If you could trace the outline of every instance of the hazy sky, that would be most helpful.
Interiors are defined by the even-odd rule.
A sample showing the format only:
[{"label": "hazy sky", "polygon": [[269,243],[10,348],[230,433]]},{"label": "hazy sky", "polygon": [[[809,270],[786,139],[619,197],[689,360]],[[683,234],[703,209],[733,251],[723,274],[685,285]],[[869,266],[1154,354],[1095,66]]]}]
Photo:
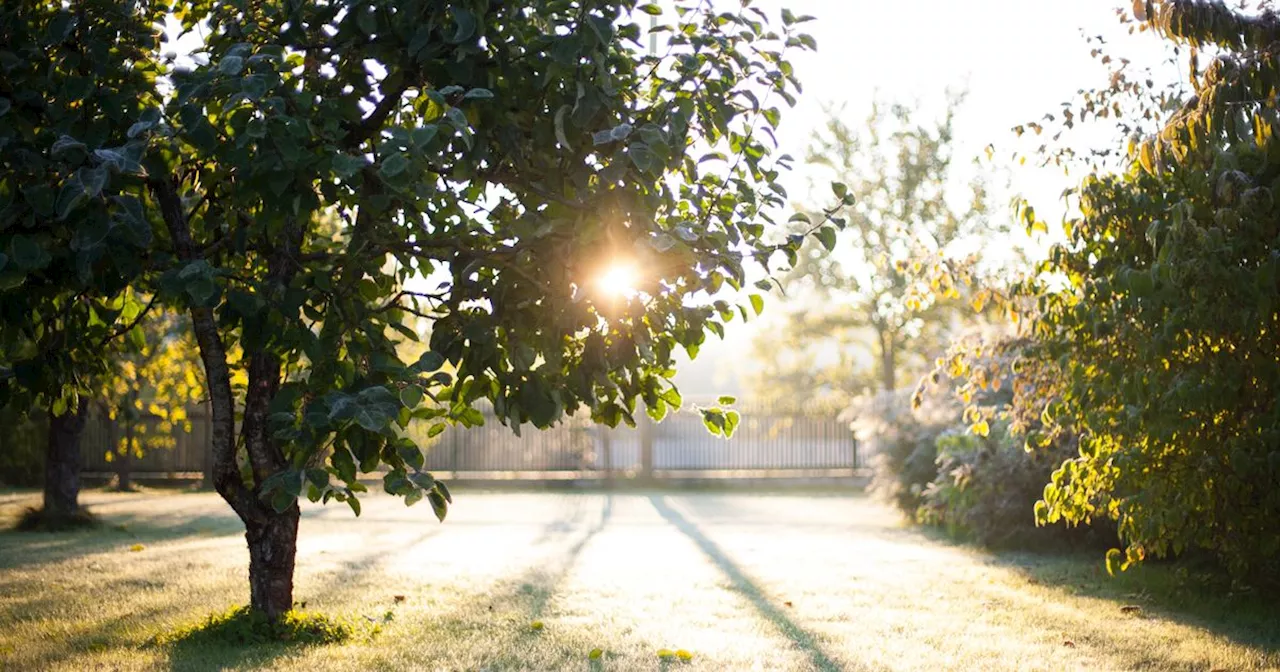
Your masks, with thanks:
[{"label": "hazy sky", "polygon": [[[1010,128],[1058,111],[1062,102],[1075,100],[1078,90],[1105,85],[1108,70],[1091,56],[1081,28],[1089,35],[1105,35],[1117,54],[1134,59],[1134,65],[1157,64],[1164,53],[1158,39],[1148,34],[1129,35],[1114,13],[1119,0],[762,0],[756,3],[774,17],[783,5],[798,15],[813,15],[819,19],[803,25],[817,39],[818,52],[797,55],[792,61],[805,90],[796,108],[785,112],[779,138],[783,150],[802,157],[809,132],[824,121],[823,104],[843,104],[851,122],[863,120],[873,99],[914,102],[937,110],[948,87],[967,88],[969,95],[955,122],[955,160],[965,170],[977,170],[967,164],[990,143],[1001,149],[996,160],[1007,160],[1017,141]],[[744,358],[754,329],[756,325],[731,324],[725,342],[704,345],[699,360],[682,368],[678,381],[687,395],[739,391],[735,375],[751,367]],[[1056,169],[1036,169],[1025,165],[1012,170],[1013,189],[1029,198],[1052,226],[1061,218],[1060,192],[1075,181]],[[810,175],[802,168],[784,179],[791,196],[804,201]],[[1109,140],[1109,132],[1093,134],[1097,141]],[[816,196],[827,197],[825,180]]]}]

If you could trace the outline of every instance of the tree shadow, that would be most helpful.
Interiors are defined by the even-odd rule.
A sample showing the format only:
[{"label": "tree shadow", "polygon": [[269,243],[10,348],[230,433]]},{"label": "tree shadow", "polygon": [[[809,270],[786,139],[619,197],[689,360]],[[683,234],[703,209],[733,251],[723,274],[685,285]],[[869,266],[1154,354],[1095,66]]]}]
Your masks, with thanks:
[{"label": "tree shadow", "polygon": [[54,532],[25,532],[10,530],[0,532],[0,569],[15,569],[38,565],[48,565],[79,557],[108,551],[123,544],[163,542],[180,538],[225,536],[243,533],[244,529],[239,520],[233,516],[216,514],[176,517],[170,522],[155,522],[154,516],[141,513],[100,516],[104,524],[94,529]]},{"label": "tree shadow", "polygon": [[730,581],[737,592],[747,599],[760,614],[773,625],[775,629],[805,653],[816,668],[825,671],[838,671],[842,669],[818,644],[815,637],[788,618],[779,607],[771,602],[762,591],[728,556],[721,548],[698,528],[667,503],[664,496],[654,494],[649,496],[650,503],[660,515],[697,545],[700,549]]}]

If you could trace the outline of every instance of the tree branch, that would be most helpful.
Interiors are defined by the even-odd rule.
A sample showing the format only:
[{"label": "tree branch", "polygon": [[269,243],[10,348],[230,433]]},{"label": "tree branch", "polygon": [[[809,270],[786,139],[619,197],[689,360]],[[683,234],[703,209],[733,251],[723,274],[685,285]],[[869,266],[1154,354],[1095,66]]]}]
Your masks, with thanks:
[{"label": "tree branch", "polygon": [[[230,373],[225,346],[222,341],[213,309],[193,305],[189,311],[204,367],[211,404],[211,440],[214,463],[213,478],[215,488],[243,521],[266,522],[267,518],[264,508],[244,484],[235,459],[235,405],[230,384]],[[168,177],[153,177],[147,182],[155,196],[178,257],[183,261],[190,262],[201,258],[192,239],[189,222],[173,182]]]},{"label": "tree branch", "polygon": [[127,333],[139,324],[147,315],[156,303],[158,297],[158,293],[153,293],[147,304],[129,324],[105,338],[99,344],[104,346],[108,343]]}]

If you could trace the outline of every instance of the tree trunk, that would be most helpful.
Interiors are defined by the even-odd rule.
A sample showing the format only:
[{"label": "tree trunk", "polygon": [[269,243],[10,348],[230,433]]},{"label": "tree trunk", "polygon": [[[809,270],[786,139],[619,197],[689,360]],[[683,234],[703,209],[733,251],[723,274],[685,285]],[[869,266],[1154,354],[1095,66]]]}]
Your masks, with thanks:
[{"label": "tree trunk", "polygon": [[246,521],[246,537],[250,554],[249,578],[251,593],[251,608],[264,614],[274,622],[293,607],[293,576],[295,567],[296,545],[300,511],[296,505],[281,514],[268,515],[265,522]]},{"label": "tree trunk", "polygon": [[43,516],[46,521],[75,518],[80,512],[79,499],[81,462],[80,442],[86,419],[86,401],[82,398],[77,407],[60,416],[50,413],[50,428],[47,445],[43,499]]},{"label": "tree trunk", "polygon": [[891,392],[897,389],[896,374],[896,355],[894,343],[894,335],[886,330],[877,330],[878,342],[881,360],[880,367],[881,386],[883,390]]}]

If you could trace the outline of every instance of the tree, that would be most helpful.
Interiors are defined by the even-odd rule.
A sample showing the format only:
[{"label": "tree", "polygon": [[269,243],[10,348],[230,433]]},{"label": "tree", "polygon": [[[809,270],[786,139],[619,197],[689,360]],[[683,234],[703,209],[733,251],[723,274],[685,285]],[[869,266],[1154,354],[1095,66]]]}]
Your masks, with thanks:
[{"label": "tree", "polygon": [[[125,286],[189,313],[211,401],[215,488],[245,524],[250,557],[251,608],[274,620],[290,608],[300,498],[343,501],[360,514],[361,475],[381,470],[384,489],[411,504],[426,499],[442,521],[451,499],[447,486],[423,470],[423,453],[402,430],[411,422],[432,422],[430,434],[483,421],[475,405],[484,399],[513,431],[528,423],[542,429],[583,408],[599,423],[633,423],[638,401],[656,419],[682,402],[670,380],[676,348],[694,349],[734,313],[687,300],[695,292],[743,285],[743,260],[793,256],[800,240],[771,243],[768,210],[785,204],[775,178],[788,163],[766,141],[781,118],[776,99],[793,102],[798,86],[783,50],[813,48],[790,11],[774,26],[749,2],[727,14],[692,0],[677,2],[664,55],[642,55],[637,16],[662,14],[657,6],[626,1],[354,0],[328,3],[197,1],[175,3],[172,18],[207,35],[192,65],[179,65],[161,50],[162,4],[87,0],[68,10],[55,1],[7,5],[1,21],[5,224],[0,240],[18,252],[4,299],[6,324],[25,324],[29,285],[48,288],[48,305],[93,306],[125,296]],[[26,388],[74,389],[74,367],[50,367],[5,349]],[[604,295],[593,280],[612,263],[647,269],[634,296]],[[413,363],[397,358],[398,342],[418,338],[403,322],[411,315],[431,321],[430,348]],[[732,430],[733,415],[709,408],[704,419],[721,431]],[[89,355],[63,342],[63,359]]]},{"label": "tree", "polygon": [[[1042,450],[1066,435],[1079,436],[1079,452],[1055,471],[1034,511],[1038,522],[1080,524],[1096,519],[1116,520],[1123,547],[1108,552],[1108,570],[1124,569],[1144,559],[1200,549],[1213,553],[1239,579],[1273,586],[1280,561],[1279,423],[1280,355],[1274,333],[1280,328],[1276,186],[1280,148],[1274,134],[1278,119],[1274,91],[1280,84],[1280,70],[1270,53],[1280,41],[1280,20],[1270,11],[1252,14],[1217,3],[1171,1],[1134,3],[1134,17],[1174,44],[1219,52],[1203,71],[1192,60],[1191,83],[1195,91],[1152,134],[1133,137],[1122,171],[1090,173],[1073,193],[1080,212],[1064,221],[1065,242],[1052,248],[1039,273],[1012,295],[1027,317],[1028,342],[1015,372],[1034,407],[1014,405],[1013,414],[1038,414],[1046,427],[1026,434],[1027,450]],[[1127,90],[1139,99],[1133,109],[1161,109],[1166,102],[1144,90]]]},{"label": "tree", "polygon": [[155,85],[156,69],[138,57],[144,44],[155,44],[156,36],[147,19],[160,16],[153,8],[150,16],[109,9],[110,3],[80,3],[76,15],[38,3],[5,6],[0,21],[0,163],[0,324],[0,403],[24,410],[39,406],[49,411],[50,425],[45,463],[44,524],[57,527],[83,517],[78,501],[79,447],[88,382],[106,372],[105,346],[118,336],[116,321],[127,321],[142,308],[124,298],[123,291],[150,261],[146,252],[152,238],[135,197],[103,191],[111,170],[138,166],[138,155],[109,149],[98,151],[73,136],[98,144],[125,135],[133,117],[142,112]]},{"label": "tree", "polygon": [[[893,391],[902,384],[904,366],[917,375],[927,368],[964,312],[960,298],[974,269],[970,259],[979,240],[1008,232],[1001,222],[989,215],[987,188],[982,180],[971,182],[972,198],[961,207],[954,206],[955,184],[951,143],[954,112],[964,97],[949,94],[946,111],[934,122],[917,122],[918,113],[905,106],[874,104],[862,131],[843,122],[838,111],[829,109],[826,127],[815,131],[807,162],[825,169],[836,185],[836,195],[848,201],[838,214],[849,221],[844,232],[822,235],[802,250],[799,263],[788,277],[787,290],[795,309],[782,328],[765,334],[759,349],[772,353],[773,368],[764,375],[770,388],[790,379],[784,394],[803,398],[825,388],[854,396],[867,386]],[[940,272],[939,266],[965,270],[965,282],[952,281],[953,273]],[[835,352],[835,361],[822,361]]]}]

